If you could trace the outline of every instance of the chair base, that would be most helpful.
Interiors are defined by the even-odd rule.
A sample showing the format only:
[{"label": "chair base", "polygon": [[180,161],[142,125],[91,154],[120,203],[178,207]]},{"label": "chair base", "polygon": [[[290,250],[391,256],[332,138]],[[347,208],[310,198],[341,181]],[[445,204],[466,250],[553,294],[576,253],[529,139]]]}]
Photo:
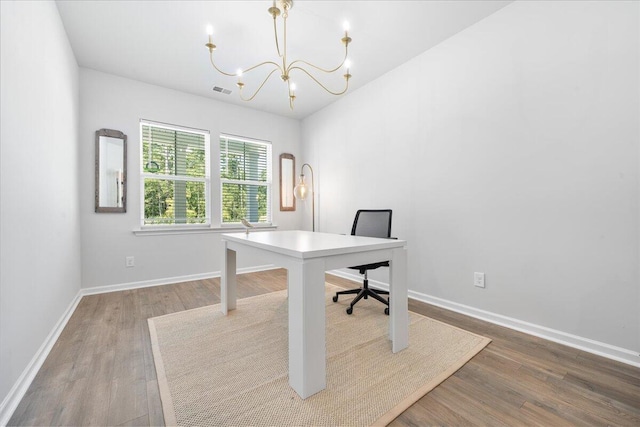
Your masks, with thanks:
[{"label": "chair base", "polygon": [[346,310],[347,314],[351,315],[355,304],[362,299],[368,299],[369,296],[379,301],[387,306],[384,311],[386,315],[389,315],[389,303],[388,299],[384,299],[379,295],[389,295],[388,291],[373,289],[369,288],[368,284],[368,280],[365,275],[365,277],[362,288],[353,289],[342,291],[336,292],[336,294],[333,298],[333,302],[337,302],[339,295],[353,294],[357,294],[357,295],[350,304],[350,305]]}]

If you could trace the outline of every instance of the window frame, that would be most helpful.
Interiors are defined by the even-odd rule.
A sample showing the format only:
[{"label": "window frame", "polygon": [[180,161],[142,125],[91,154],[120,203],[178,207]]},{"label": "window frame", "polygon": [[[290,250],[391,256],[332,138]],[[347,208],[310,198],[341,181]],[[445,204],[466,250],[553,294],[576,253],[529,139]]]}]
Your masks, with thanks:
[{"label": "window frame", "polygon": [[[139,128],[139,153],[140,157],[139,161],[140,193],[140,216],[139,223],[142,230],[149,230],[158,229],[163,230],[172,228],[175,229],[210,228],[212,225],[212,205],[211,201],[212,197],[211,186],[211,149],[210,132],[206,130],[165,123],[144,119],[140,119]],[[143,126],[148,126],[165,129],[172,131],[190,133],[201,135],[204,137],[205,163],[205,177],[191,177],[183,175],[170,175],[149,173],[144,171],[143,145]],[[155,179],[175,181],[192,181],[204,183],[205,206],[205,221],[201,223],[193,223],[145,224],[145,179]]]},{"label": "window frame", "polygon": [[[224,184],[249,185],[263,186],[266,187],[267,198],[266,202],[267,210],[267,221],[252,223],[257,227],[273,227],[273,158],[272,160],[273,145],[271,141],[257,139],[225,133],[220,133],[218,140],[219,157],[218,162],[219,194],[219,223],[221,228],[237,228],[242,222],[224,222],[224,216],[223,212],[224,206],[224,199],[223,188]],[[223,156],[222,143],[222,139],[248,144],[261,145],[266,147],[266,152],[267,178],[265,182],[261,181],[229,179],[222,177],[222,169],[220,164]]]}]

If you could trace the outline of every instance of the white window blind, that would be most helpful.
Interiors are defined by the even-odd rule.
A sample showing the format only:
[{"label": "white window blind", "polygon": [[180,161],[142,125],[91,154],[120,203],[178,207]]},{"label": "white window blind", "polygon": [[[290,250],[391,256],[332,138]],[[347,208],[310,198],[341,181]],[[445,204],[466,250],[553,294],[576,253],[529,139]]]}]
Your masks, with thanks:
[{"label": "white window blind", "polygon": [[188,129],[170,125],[141,121],[141,196],[143,208],[141,221],[142,225],[210,224],[210,201],[209,132]]},{"label": "white window blind", "polygon": [[253,223],[271,223],[271,189],[272,177],[271,144],[267,142],[246,139],[234,136],[220,135],[220,174],[222,202],[221,207],[222,224],[238,223],[244,218]]}]

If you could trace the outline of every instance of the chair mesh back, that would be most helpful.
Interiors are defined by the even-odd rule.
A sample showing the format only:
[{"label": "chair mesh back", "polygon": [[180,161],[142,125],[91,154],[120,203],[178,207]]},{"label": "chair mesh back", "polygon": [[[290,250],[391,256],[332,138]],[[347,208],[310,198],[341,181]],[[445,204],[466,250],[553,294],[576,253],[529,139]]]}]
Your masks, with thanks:
[{"label": "chair mesh back", "polygon": [[386,238],[391,237],[391,210],[358,210],[352,229],[352,235],[371,237]]}]

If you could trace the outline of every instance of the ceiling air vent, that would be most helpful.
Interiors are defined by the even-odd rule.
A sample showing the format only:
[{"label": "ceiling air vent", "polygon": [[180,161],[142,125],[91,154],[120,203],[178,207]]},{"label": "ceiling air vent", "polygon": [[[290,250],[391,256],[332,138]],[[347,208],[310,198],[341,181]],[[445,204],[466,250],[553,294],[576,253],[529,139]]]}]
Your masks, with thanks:
[{"label": "ceiling air vent", "polygon": [[214,86],[213,89],[213,91],[225,94],[227,95],[231,93],[231,90],[222,88],[217,86]]}]

